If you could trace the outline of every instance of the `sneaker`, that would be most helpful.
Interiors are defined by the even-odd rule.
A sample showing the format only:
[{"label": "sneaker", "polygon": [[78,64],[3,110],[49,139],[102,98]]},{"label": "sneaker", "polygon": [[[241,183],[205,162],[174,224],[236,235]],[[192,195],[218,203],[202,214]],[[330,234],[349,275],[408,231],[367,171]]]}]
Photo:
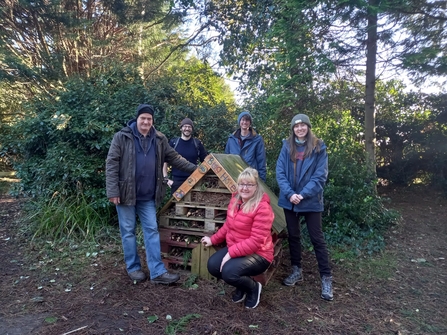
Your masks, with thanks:
[{"label": "sneaker", "polygon": [[128,274],[132,281],[137,282],[141,282],[145,280],[146,280],[146,275],[143,271],[139,270],[129,273]]},{"label": "sneaker", "polygon": [[251,309],[253,309],[257,307],[260,301],[260,296],[262,288],[262,285],[258,282],[256,282],[256,286],[257,285],[255,289],[247,294],[247,297],[245,301],[245,307]]},{"label": "sneaker", "polygon": [[246,297],[246,293],[240,290],[241,289],[236,289],[233,294],[232,296],[232,300],[234,303],[238,303],[243,301]]},{"label": "sneaker", "polygon": [[283,280],[283,284],[287,286],[292,286],[299,282],[303,281],[302,269],[295,265],[293,265],[292,268],[292,272],[288,277]]},{"label": "sneaker", "polygon": [[180,278],[181,277],[177,274],[166,272],[161,275],[153,279],[151,279],[151,282],[157,284],[171,284],[177,282]]},{"label": "sneaker", "polygon": [[332,280],[332,276],[323,276],[322,279],[322,289],[321,298],[328,301],[332,301],[333,299]]}]

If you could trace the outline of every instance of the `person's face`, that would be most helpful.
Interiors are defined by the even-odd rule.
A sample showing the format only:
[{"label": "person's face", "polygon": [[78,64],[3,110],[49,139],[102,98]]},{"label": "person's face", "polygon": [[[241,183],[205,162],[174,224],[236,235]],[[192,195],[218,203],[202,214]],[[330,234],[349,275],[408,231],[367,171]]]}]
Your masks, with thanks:
[{"label": "person's face", "polygon": [[149,113],[143,113],[139,115],[137,119],[137,128],[140,133],[144,135],[147,135],[149,132],[153,124],[153,116]]},{"label": "person's face", "polygon": [[184,136],[189,137],[191,136],[193,129],[191,125],[183,125],[181,128],[181,132]]},{"label": "person's face", "polygon": [[243,201],[245,202],[247,201],[253,197],[257,187],[256,183],[251,180],[243,179],[239,182],[238,187],[238,192]]},{"label": "person's face", "polygon": [[245,116],[243,117],[242,117],[240,121],[240,125],[241,129],[249,129],[251,125],[251,122],[249,117]]},{"label": "person's face", "polygon": [[309,129],[307,124],[303,123],[298,123],[294,125],[293,129],[294,133],[298,138],[300,140],[305,140]]}]

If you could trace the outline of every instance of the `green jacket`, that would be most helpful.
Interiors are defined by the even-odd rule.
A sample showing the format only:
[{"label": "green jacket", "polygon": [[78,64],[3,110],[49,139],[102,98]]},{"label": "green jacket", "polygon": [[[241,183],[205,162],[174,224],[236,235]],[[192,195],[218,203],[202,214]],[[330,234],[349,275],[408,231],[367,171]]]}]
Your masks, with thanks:
[{"label": "green jacket", "polygon": [[[136,202],[135,167],[135,151],[134,136],[131,127],[127,126],[115,134],[111,143],[106,161],[106,190],[108,198],[120,197],[120,205],[126,205],[135,206]],[[156,192],[155,199],[156,207],[160,206],[166,191],[166,183],[164,182],[162,169],[165,162],[177,168],[191,173],[195,170],[197,166],[189,162],[176,152],[169,144],[167,139],[163,133],[156,131]],[[132,123],[131,120],[128,124]]]}]

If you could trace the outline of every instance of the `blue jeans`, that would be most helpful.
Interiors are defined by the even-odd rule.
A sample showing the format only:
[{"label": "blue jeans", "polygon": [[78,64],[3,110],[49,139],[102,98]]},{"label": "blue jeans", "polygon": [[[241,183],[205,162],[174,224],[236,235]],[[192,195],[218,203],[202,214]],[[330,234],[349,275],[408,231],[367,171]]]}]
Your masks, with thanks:
[{"label": "blue jeans", "polygon": [[154,201],[137,201],[135,206],[116,205],[117,210],[121,236],[125,262],[127,272],[130,273],[141,269],[140,259],[137,251],[136,230],[136,214],[139,218],[142,226],[147,263],[150,273],[150,278],[153,279],[163,274],[167,271],[161,259],[160,240],[156,217],[156,209]]},{"label": "blue jeans", "polygon": [[257,283],[250,277],[262,274],[269,267],[270,263],[263,257],[256,254],[249,255],[249,256],[233,258],[226,262],[220,273],[220,268],[222,260],[228,251],[228,247],[224,247],[216,252],[209,258],[207,266],[210,274],[218,279],[223,279],[226,283],[235,287],[241,291],[247,293],[257,289]]}]

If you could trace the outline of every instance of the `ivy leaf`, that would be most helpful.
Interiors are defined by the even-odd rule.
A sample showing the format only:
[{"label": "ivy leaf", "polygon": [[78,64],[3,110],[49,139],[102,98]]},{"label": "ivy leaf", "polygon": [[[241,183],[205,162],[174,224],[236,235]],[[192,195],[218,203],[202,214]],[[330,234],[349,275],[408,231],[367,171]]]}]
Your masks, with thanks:
[{"label": "ivy leaf", "polygon": [[156,315],[151,315],[153,316],[148,316],[147,319],[149,323],[153,323],[158,320],[158,316]]}]

